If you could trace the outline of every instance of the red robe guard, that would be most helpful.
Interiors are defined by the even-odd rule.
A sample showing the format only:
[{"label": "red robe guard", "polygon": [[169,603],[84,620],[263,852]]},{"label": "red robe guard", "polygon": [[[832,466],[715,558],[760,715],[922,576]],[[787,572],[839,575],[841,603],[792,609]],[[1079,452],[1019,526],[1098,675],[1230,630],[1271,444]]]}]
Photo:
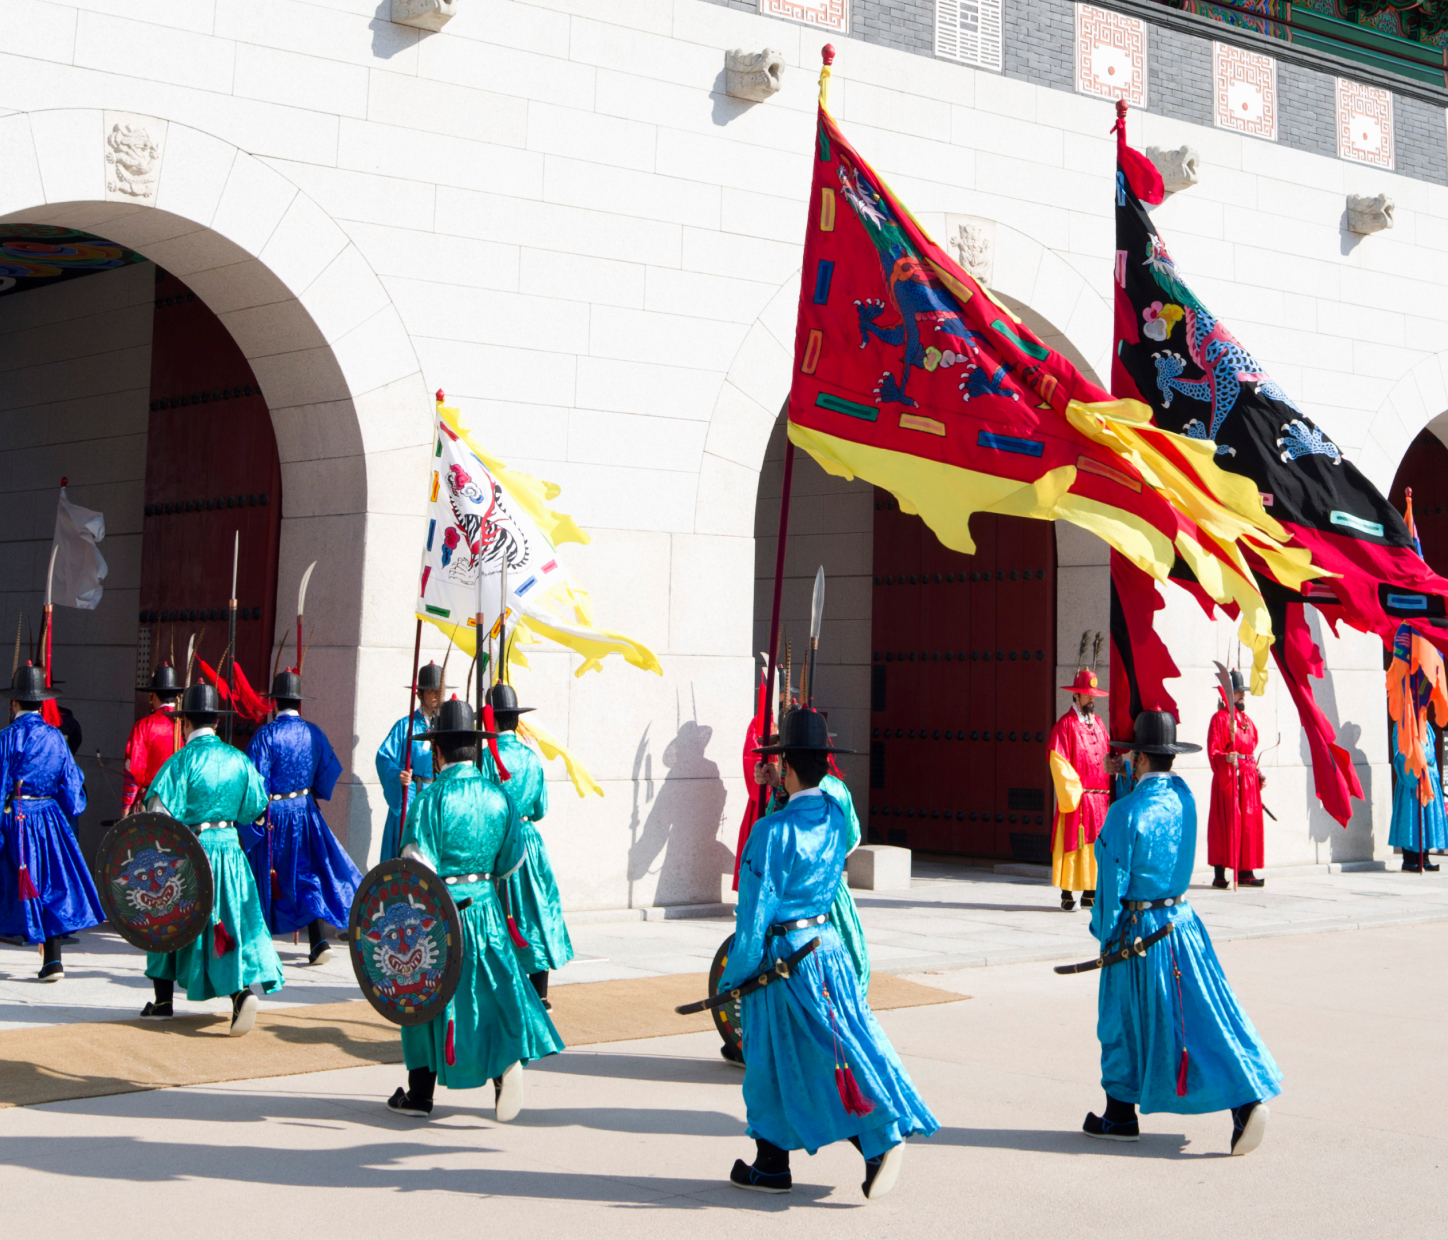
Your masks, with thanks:
[{"label": "red robe guard", "polygon": [[1065,689],[1073,694],[1073,707],[1056,722],[1049,739],[1051,773],[1055,788],[1057,807],[1052,840],[1052,882],[1062,890],[1062,909],[1074,909],[1073,891],[1083,891],[1082,907],[1090,907],[1096,880],[1094,845],[1109,808],[1109,777],[1106,764],[1109,748],[1106,727],[1094,713],[1081,710],[1080,703],[1107,694],[1097,687],[1097,677],[1085,667]]},{"label": "red robe guard", "polygon": [[[1239,881],[1261,881],[1250,876],[1264,865],[1264,828],[1260,773],[1254,757],[1258,741],[1257,728],[1241,709],[1237,709],[1235,747],[1232,738],[1232,712],[1222,703],[1210,722],[1207,749],[1213,773],[1208,830],[1208,863],[1223,870],[1233,868],[1239,871]],[[1237,857],[1231,857],[1234,827],[1237,834]],[[1235,768],[1227,758],[1234,750],[1239,756]],[[1226,886],[1226,877],[1219,877],[1216,885]]]},{"label": "red robe guard", "polygon": [[148,788],[160,768],[182,746],[180,720],[176,710],[176,698],[182,690],[173,668],[164,662],[153,673],[151,687],[152,712],[134,725],[127,744],[126,753],[122,816],[130,814],[139,802],[143,802]]}]

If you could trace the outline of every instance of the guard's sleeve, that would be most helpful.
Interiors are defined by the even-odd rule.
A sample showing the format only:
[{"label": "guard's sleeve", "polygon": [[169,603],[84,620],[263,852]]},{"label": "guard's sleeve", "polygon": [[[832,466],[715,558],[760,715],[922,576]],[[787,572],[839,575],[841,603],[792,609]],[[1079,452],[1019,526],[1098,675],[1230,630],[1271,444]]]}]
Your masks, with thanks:
[{"label": "guard's sleeve", "polygon": [[342,771],[342,767],[325,733],[315,725],[311,725],[312,734],[318,745],[318,761],[312,787],[312,794],[319,800],[329,800]]},{"label": "guard's sleeve", "polygon": [[1135,826],[1131,803],[1129,798],[1111,807],[1094,847],[1097,865],[1096,895],[1091,916],[1091,932],[1104,947],[1114,933],[1121,914],[1121,899],[1129,884],[1132,850],[1135,837]]},{"label": "guard's sleeve", "polygon": [[184,746],[164,762],[149,786],[146,806],[149,810],[154,802],[159,811],[173,817],[184,816],[186,809],[186,796],[182,781],[182,764],[185,760],[186,751]]},{"label": "guard's sleeve", "polygon": [[400,812],[402,798],[399,777],[403,761],[403,751],[406,741],[407,718],[394,725],[377,752],[375,763],[378,776],[385,800],[391,812]]},{"label": "guard's sleeve", "polygon": [[440,850],[438,834],[437,796],[420,794],[410,799],[407,819],[399,839],[400,851],[410,846],[414,849],[422,861],[435,871],[438,867],[438,857]]},{"label": "guard's sleeve", "polygon": [[247,781],[237,819],[238,824],[258,822],[266,812],[268,802],[267,787],[258,769],[248,760],[245,764]]},{"label": "guard's sleeve", "polygon": [[249,744],[246,754],[251,764],[259,774],[262,780],[264,789],[270,790],[270,772],[272,756],[271,729],[264,727],[258,730]]},{"label": "guard's sleeve", "polygon": [[548,811],[548,796],[547,783],[541,760],[534,754],[534,764],[537,769],[538,783],[539,789],[531,817],[535,823],[545,817]]},{"label": "guard's sleeve", "polygon": [[508,819],[498,853],[493,863],[494,879],[506,879],[518,870],[526,860],[526,850],[521,821],[511,796],[507,794],[504,784],[504,798],[508,807]]},{"label": "guard's sleeve", "polygon": [[142,773],[141,766],[145,761],[147,746],[140,736],[145,721],[134,724],[129,734],[125,754],[122,802],[122,817],[128,813],[139,794],[141,785],[138,778]]},{"label": "guard's sleeve", "polygon": [[56,798],[65,814],[73,820],[85,811],[87,800],[83,776],[68,748],[62,744],[62,765]]},{"label": "guard's sleeve", "polygon": [[748,979],[764,961],[768,927],[776,920],[782,878],[787,872],[787,862],[783,855],[788,849],[785,836],[790,834],[786,815],[767,815],[756,823],[750,835],[740,867],[734,943],[720,985],[720,990],[726,990]]},{"label": "guard's sleeve", "polygon": [[1083,794],[1083,786],[1079,775],[1069,761],[1058,750],[1052,749],[1049,757],[1051,773],[1058,807],[1061,813],[1068,814],[1075,811],[1079,805]]}]

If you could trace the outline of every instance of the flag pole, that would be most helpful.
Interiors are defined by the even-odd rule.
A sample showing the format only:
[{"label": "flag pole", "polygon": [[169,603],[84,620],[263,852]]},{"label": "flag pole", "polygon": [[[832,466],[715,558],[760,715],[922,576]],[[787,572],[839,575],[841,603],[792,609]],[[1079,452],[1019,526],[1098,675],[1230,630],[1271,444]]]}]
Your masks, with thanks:
[{"label": "flag pole", "polygon": [[235,670],[236,664],[235,647],[238,606],[237,601],[237,587],[239,556],[239,529],[234,536],[233,570],[228,608],[228,652],[227,677],[230,689],[231,703],[231,710],[226,716],[226,739],[228,744],[232,743],[236,705],[237,707]]},{"label": "flag pole", "polygon": [[[416,624],[412,673],[409,695],[408,720],[404,764],[404,770],[411,774],[413,763],[413,742],[417,695],[417,685],[423,620],[417,617]],[[406,822],[407,804],[411,781],[402,785],[400,810],[399,839]]]},{"label": "flag pole", "polygon": [[[769,636],[769,655],[759,712],[760,720],[759,741],[767,746],[772,717],[774,677],[779,644],[779,629],[783,580],[791,498],[795,446],[788,438],[788,412],[786,408],[786,441],[781,502],[777,538],[777,548]],[[771,788],[767,783],[760,786],[759,797],[759,814],[765,813]]]}]

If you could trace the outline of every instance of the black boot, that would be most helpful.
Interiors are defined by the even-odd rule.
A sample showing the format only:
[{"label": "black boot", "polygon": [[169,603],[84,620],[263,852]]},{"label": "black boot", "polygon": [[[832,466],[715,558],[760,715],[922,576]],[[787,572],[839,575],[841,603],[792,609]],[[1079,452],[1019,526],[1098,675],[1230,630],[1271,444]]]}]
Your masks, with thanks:
[{"label": "black boot", "polygon": [[[870,1201],[884,1196],[895,1186],[903,1159],[904,1143],[899,1142],[880,1155],[865,1159],[865,1178],[861,1185],[863,1195]],[[850,1143],[863,1155],[862,1145],[858,1136],[850,1136]]]},{"label": "black boot", "polygon": [[1402,853],[1403,861],[1402,872],[1421,873],[1423,869],[1421,853],[1404,849]]},{"label": "black boot", "polygon": [[1084,890],[1080,900],[1080,907],[1084,909],[1094,908],[1095,895],[1096,893],[1094,889]]},{"label": "black boot", "polygon": [[529,974],[529,981],[533,986],[543,1007],[547,1011],[552,1011],[552,1005],[548,998],[549,971],[545,970]]},{"label": "black boot", "polygon": [[1265,879],[1260,878],[1255,876],[1254,872],[1250,870],[1238,870],[1238,883],[1239,887],[1245,887],[1260,888],[1265,886]]},{"label": "black boot", "polygon": [[1062,888],[1061,895],[1061,907],[1063,911],[1074,911],[1076,906],[1073,894],[1068,890]]},{"label": "black boot", "polygon": [[44,940],[42,966],[38,976],[40,981],[50,983],[58,982],[65,978],[61,955],[61,941],[59,936],[50,936]]},{"label": "black boot", "polygon": [[1116,1141],[1135,1142],[1139,1140],[1139,1127],[1134,1104],[1123,1102],[1106,1095],[1105,1116],[1099,1117],[1094,1113],[1089,1113],[1083,1125],[1083,1132],[1089,1136]]},{"label": "black boot", "polygon": [[740,1068],[746,1067],[742,1050],[731,1043],[722,1043],[720,1049],[720,1053],[724,1060]]},{"label": "black boot", "polygon": [[329,942],[323,935],[322,923],[320,919],[313,919],[308,925],[307,929],[309,945],[309,964],[314,966],[323,965],[329,962],[332,954]]},{"label": "black boot", "polygon": [[1236,1156],[1244,1156],[1257,1148],[1263,1140],[1269,1116],[1268,1108],[1259,1101],[1254,1101],[1232,1109],[1233,1126],[1230,1153]]},{"label": "black boot", "polygon": [[229,1032],[230,1036],[242,1036],[249,1032],[254,1025],[259,1007],[259,999],[249,988],[236,992],[233,996],[233,1015]]},{"label": "black boot", "polygon": [[407,1090],[397,1089],[387,1104],[390,1109],[400,1114],[421,1118],[428,1118],[432,1110],[437,1075],[427,1067],[409,1071]]},{"label": "black boot", "polygon": [[1425,850],[1420,855],[1422,867],[1425,872],[1436,872],[1440,870],[1440,864],[1431,862],[1429,859],[1430,854]]},{"label": "black boot", "polygon": [[735,1186],[746,1190],[771,1193],[790,1192],[792,1185],[788,1152],[763,1139],[756,1139],[757,1153],[755,1162],[751,1167],[741,1159],[736,1160],[729,1179]]},{"label": "black boot", "polygon": [[1211,885],[1215,888],[1220,889],[1226,889],[1230,885],[1225,876],[1225,866],[1218,865],[1213,867],[1214,871],[1214,877]]},{"label": "black boot", "polygon": [[174,981],[166,979],[153,979],[154,1002],[148,1002],[140,1015],[142,1019],[155,1020],[172,1020],[173,1014]]}]

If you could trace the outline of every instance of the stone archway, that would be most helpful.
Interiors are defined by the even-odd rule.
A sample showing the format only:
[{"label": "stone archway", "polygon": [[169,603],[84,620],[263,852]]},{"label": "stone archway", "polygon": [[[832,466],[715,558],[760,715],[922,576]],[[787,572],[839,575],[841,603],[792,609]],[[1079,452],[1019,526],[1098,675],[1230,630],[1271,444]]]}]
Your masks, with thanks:
[{"label": "stone archway", "polygon": [[1448,417],[1448,351],[1443,351],[1420,360],[1398,380],[1375,412],[1359,446],[1350,453],[1353,462],[1383,494],[1389,493],[1399,466],[1412,443],[1423,429],[1430,428],[1441,438],[1448,433]]},{"label": "stone archway", "polygon": [[367,690],[373,683],[405,683],[411,609],[407,604],[382,606],[378,582],[395,577],[399,555],[410,556],[417,496],[421,494],[431,408],[412,343],[385,289],[342,229],[282,174],[230,143],[173,119],[80,109],[58,109],[0,117],[0,150],[5,152],[6,177],[0,184],[0,221],[57,224],[93,231],[142,254],[181,278],[219,316],[251,364],[270,407],[283,471],[279,625],[294,606],[288,599],[305,565],[318,560],[307,605],[318,635],[308,654],[309,681],[320,700],[314,714],[329,732],[347,771],[331,822],[361,860],[376,844],[372,820],[380,804],[369,758],[396,711]]}]

